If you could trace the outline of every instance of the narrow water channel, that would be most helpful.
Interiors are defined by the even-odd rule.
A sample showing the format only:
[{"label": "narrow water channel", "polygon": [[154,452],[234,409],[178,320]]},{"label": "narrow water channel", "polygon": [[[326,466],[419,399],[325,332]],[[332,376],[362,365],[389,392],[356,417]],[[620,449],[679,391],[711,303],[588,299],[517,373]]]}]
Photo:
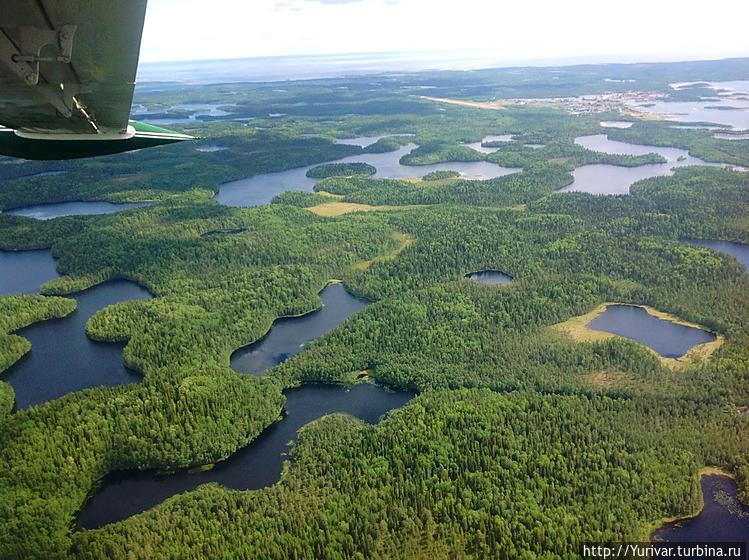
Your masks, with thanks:
[{"label": "narrow water channel", "polygon": [[103,215],[116,213],[127,209],[146,206],[150,205],[150,203],[125,203],[119,204],[101,201],[93,201],[89,202],[71,202],[33,205],[16,208],[3,212],[10,215],[22,216],[39,220],[49,220],[65,216],[82,215]]},{"label": "narrow water channel", "polygon": [[[441,170],[450,170],[459,172],[465,179],[490,179],[518,172],[520,169],[503,167],[486,161],[464,162],[454,162],[426,165],[412,166],[402,165],[399,160],[416,148],[416,144],[409,144],[392,152],[372,154],[361,154],[340,159],[329,163],[342,163],[361,162],[370,164],[377,169],[376,178],[404,179],[423,176],[431,172]],[[215,198],[220,203],[228,206],[245,207],[267,204],[278,194],[288,191],[304,191],[311,192],[317,180],[306,176],[307,171],[318,164],[280,172],[259,175],[222,184]]]},{"label": "narrow water channel", "polygon": [[105,478],[101,487],[87,503],[77,519],[78,529],[90,529],[123,519],[152,507],[176,494],[188,491],[208,482],[216,482],[226,487],[244,490],[261,488],[272,485],[279,479],[290,441],[294,440],[299,429],[306,424],[325,415],[337,412],[350,414],[370,423],[376,422],[382,415],[393,409],[403,407],[414,395],[410,393],[389,391],[367,383],[361,383],[349,388],[331,385],[307,385],[287,391],[284,418],[268,427],[256,440],[210,470],[197,472],[183,471],[172,474],[160,474],[155,471],[114,473]]},{"label": "narrow water channel", "polygon": [[336,327],[351,315],[367,306],[369,302],[352,296],[342,284],[330,284],[320,294],[324,306],[320,309],[299,317],[282,318],[275,321],[267,335],[253,344],[235,351],[231,358],[231,366],[236,372],[261,374],[301,351],[304,345]]}]

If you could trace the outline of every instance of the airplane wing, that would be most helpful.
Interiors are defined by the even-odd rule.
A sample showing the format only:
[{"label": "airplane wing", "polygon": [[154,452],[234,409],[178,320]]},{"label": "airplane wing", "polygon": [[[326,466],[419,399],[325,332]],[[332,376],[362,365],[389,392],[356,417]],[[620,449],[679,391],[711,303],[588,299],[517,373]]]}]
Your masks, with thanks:
[{"label": "airplane wing", "polygon": [[[14,136],[32,152],[18,157],[45,159],[44,146],[52,141],[71,140],[77,141],[90,140],[99,141],[99,145],[75,142],[79,146],[70,157],[82,157],[139,148],[144,146],[125,147],[133,142],[121,144],[116,141],[133,139],[137,132],[129,121],[147,0],[1,0],[0,5],[0,125],[15,131]],[[0,152],[18,156],[18,151],[4,150],[0,144]],[[47,141],[40,146],[32,147],[40,141]],[[182,140],[191,137],[179,135]],[[102,148],[105,142],[111,148]],[[60,149],[53,151],[59,157]]]}]

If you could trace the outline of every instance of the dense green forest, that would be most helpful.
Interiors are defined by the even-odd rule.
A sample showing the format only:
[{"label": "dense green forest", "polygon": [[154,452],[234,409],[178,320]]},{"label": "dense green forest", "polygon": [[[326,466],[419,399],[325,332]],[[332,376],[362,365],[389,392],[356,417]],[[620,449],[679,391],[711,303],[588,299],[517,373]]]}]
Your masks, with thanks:
[{"label": "dense green forest", "polygon": [[375,167],[366,163],[355,162],[351,163],[344,163],[322,164],[309,169],[306,174],[307,177],[320,179],[329,177],[344,176],[342,177],[353,176],[367,176],[374,175],[377,171]]},{"label": "dense green forest", "polygon": [[699,129],[685,129],[681,127],[675,127],[662,122],[650,122],[638,123],[638,126],[627,129],[613,129],[609,135],[611,139],[646,145],[679,147],[687,150],[693,155],[706,161],[745,165],[749,162],[749,142],[743,141],[720,139],[716,139],[711,130]]},{"label": "dense green forest", "polygon": [[[53,248],[62,276],[44,285],[41,296],[0,296],[0,372],[28,352],[29,342],[12,333],[26,325],[73,312],[75,301],[64,296],[111,279],[128,278],[148,288],[155,298],[105,307],[85,327],[94,340],[126,342],[123,361],[143,376],[141,384],[83,390],[13,414],[10,385],[0,382],[0,558],[419,558],[575,558],[583,541],[648,540],[647,528],[663,518],[689,513],[700,505],[696,469],[712,464],[734,474],[743,500],[749,497],[749,385],[749,275],[734,258],[682,242],[687,238],[749,242],[749,174],[713,167],[692,167],[633,185],[629,197],[554,192],[570,183],[575,166],[597,163],[631,166],[663,161],[659,155],[616,156],[594,152],[573,144],[576,136],[601,132],[601,115],[570,115],[557,108],[512,107],[499,111],[436,104],[411,95],[405,85],[436,84],[439,94],[480,98],[502,89],[507,96],[601,91],[601,69],[660,91],[678,79],[731,77],[744,62],[708,64],[638,65],[580,69],[557,87],[542,70],[452,73],[385,78],[374,89],[365,78],[292,82],[280,93],[270,84],[195,86],[140,93],[138,102],[166,114],[174,102],[222,102],[252,122],[206,118],[190,125],[205,138],[197,142],[77,162],[0,165],[2,209],[35,202],[78,200],[153,200],[154,205],[109,215],[39,221],[0,213],[0,249]],[[282,413],[284,390],[306,382],[351,383],[361,377],[390,388],[416,390],[420,395],[373,426],[344,415],[327,416],[304,427],[280,482],[260,491],[237,491],[210,484],[99,530],[73,531],[76,514],[108,473],[130,469],[180,469],[224,460],[259,436]],[[551,327],[608,301],[650,305],[723,334],[727,342],[711,357],[673,372],[639,344],[623,338],[577,344]],[[356,155],[392,151],[410,143],[419,145],[401,163],[415,166],[434,162],[487,161],[520,170],[489,181],[464,180],[452,172],[433,172],[420,181],[358,177],[355,168],[321,165],[314,193],[287,192],[260,208],[223,207],[212,198],[223,181]],[[262,338],[277,317],[309,312],[320,306],[319,291],[333,278],[374,303],[263,376],[235,374],[228,362],[233,351]],[[612,139],[661,146],[679,146],[712,161],[749,165],[747,142],[718,140],[703,131],[642,121],[627,129],[606,131]],[[465,279],[467,272],[501,269],[514,279],[509,286],[484,286]],[[367,211],[325,218],[308,208],[330,202],[374,206]],[[490,155],[464,146],[492,134],[516,134]],[[335,139],[390,134],[367,148],[336,144]],[[226,147],[222,152],[197,152],[202,143]],[[30,177],[56,168],[66,175]]]},{"label": "dense green forest", "polygon": [[443,171],[434,171],[427,174],[421,178],[425,181],[437,181],[456,178],[460,177],[460,173],[456,171],[445,170]]},{"label": "dense green forest", "polygon": [[[594,396],[569,396],[522,393],[497,394],[483,389],[429,392],[373,427],[342,415],[329,416],[305,428],[294,451],[295,466],[281,484],[256,492],[239,492],[208,485],[190,495],[174,497],[157,510],[138,516],[125,524],[79,534],[73,549],[82,558],[116,558],[184,555],[184,542],[193,542],[188,558],[221,557],[229,551],[241,558],[369,558],[420,557],[428,552],[438,557],[517,558],[549,557],[578,558],[578,541],[614,541],[641,537],[640,519],[692,509],[699,496],[691,474],[697,463],[715,460],[730,450],[714,450],[716,457],[702,455],[709,438],[732,426],[726,417],[719,426],[692,402],[644,399],[635,401]],[[690,420],[678,423],[662,422],[666,415],[686,415]],[[640,423],[654,423],[653,430],[641,430]]]}]

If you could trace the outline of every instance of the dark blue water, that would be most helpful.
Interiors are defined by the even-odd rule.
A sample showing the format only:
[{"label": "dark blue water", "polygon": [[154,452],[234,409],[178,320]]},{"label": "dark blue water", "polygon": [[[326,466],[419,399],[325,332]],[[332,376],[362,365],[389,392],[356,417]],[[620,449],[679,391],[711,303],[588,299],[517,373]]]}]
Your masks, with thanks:
[{"label": "dark blue water", "polygon": [[348,293],[342,284],[330,284],[320,294],[324,308],[299,317],[282,318],[275,321],[269,333],[256,343],[236,351],[231,358],[231,368],[240,373],[248,372],[260,374],[301,351],[304,345],[336,327],[350,316],[368,305],[366,301],[355,297]]},{"label": "dark blue water", "polygon": [[653,532],[651,537],[653,541],[682,543],[691,542],[749,542],[749,508],[738,501],[735,482],[727,476],[715,475],[706,475],[701,478],[701,485],[704,498],[704,507],[698,516],[691,519],[669,523]]},{"label": "dark blue water", "polygon": [[493,285],[503,285],[510,284],[514,280],[510,276],[498,271],[488,270],[479,272],[469,273],[466,277],[478,283]]},{"label": "dark blue water", "polygon": [[16,208],[6,211],[5,214],[22,216],[40,220],[49,220],[60,217],[78,215],[100,215],[116,213],[130,208],[146,206],[151,203],[128,203],[118,204],[98,201],[100,202],[72,202],[34,205]]},{"label": "dark blue water", "polygon": [[715,340],[715,335],[702,330],[678,324],[652,316],[642,308],[628,305],[610,305],[605,312],[586,325],[592,329],[611,333],[629,338],[642,343],[651,348],[661,355],[668,358],[677,358],[682,356],[694,346]]},{"label": "dark blue water", "polygon": [[79,308],[68,317],[37,323],[15,333],[31,341],[32,350],[3,374],[3,379],[12,385],[16,395],[16,406],[20,409],[54,399],[76,390],[102,385],[112,386],[141,381],[140,375],[125,368],[123,364],[122,351],[123,345],[97,342],[88,338],[85,332],[85,325],[89,318],[99,310],[109,305],[123,301],[149,298],[150,294],[139,285],[124,281],[113,281],[95,287],[75,295]]},{"label": "dark blue water", "polygon": [[685,240],[689,244],[718,251],[732,256],[737,259],[738,262],[743,265],[745,269],[749,270],[749,245],[746,245],[727,241],[709,240],[691,240]]},{"label": "dark blue water", "polygon": [[56,263],[49,250],[40,250],[36,251],[0,251],[0,295],[27,294],[38,292],[41,285],[59,276],[56,271]]},{"label": "dark blue water", "polygon": [[227,487],[245,490],[262,488],[277,482],[280,476],[289,442],[295,439],[298,430],[311,421],[334,412],[348,413],[370,423],[375,422],[389,410],[403,406],[414,396],[409,393],[391,392],[364,382],[349,389],[332,385],[306,385],[286,392],[285,418],[269,427],[253,442],[210,470],[201,472],[184,471],[173,474],[160,474],[154,471],[138,472],[132,471],[113,474],[105,478],[102,486],[87,503],[78,518],[78,528],[83,529],[94,528],[123,519],[152,507],[176,494],[188,491],[208,482],[216,482]]}]

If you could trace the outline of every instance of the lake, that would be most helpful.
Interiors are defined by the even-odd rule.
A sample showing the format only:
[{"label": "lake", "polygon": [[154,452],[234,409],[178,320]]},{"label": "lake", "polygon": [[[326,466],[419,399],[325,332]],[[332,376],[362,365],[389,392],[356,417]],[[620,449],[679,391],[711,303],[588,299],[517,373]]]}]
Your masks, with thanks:
[{"label": "lake", "polygon": [[513,139],[513,135],[509,134],[504,134],[502,135],[492,135],[484,137],[482,141],[464,144],[467,146],[481,153],[493,153],[499,150],[499,147],[484,147],[482,144],[492,142],[511,142]]},{"label": "lake", "polygon": [[403,133],[401,134],[390,134],[374,136],[364,136],[349,138],[342,138],[335,141],[336,144],[356,145],[364,148],[369,146],[384,138],[395,136],[415,136],[410,133]]},{"label": "lake", "polygon": [[[684,122],[708,122],[730,126],[733,130],[745,130],[749,128],[749,112],[744,110],[738,111],[732,111],[714,108],[730,104],[725,101],[708,100],[710,101],[686,102],[657,102],[648,107],[637,107],[642,111],[661,114],[669,120]],[[731,105],[739,104],[744,108],[749,108],[749,102],[730,101]]]},{"label": "lake", "polygon": [[510,276],[498,271],[490,270],[486,270],[468,274],[466,277],[467,278],[478,283],[492,285],[504,285],[509,284],[514,280]]},{"label": "lake", "polygon": [[359,146],[363,148],[371,145],[375,143],[382,138],[387,136],[362,136],[360,137],[346,138],[338,139],[334,142],[337,144],[355,145]]},{"label": "lake", "polygon": [[67,174],[67,171],[61,170],[56,171],[45,171],[28,175],[24,175],[17,178],[48,177],[55,176],[59,176]]},{"label": "lake", "polygon": [[0,251],[0,295],[23,294],[37,293],[42,284],[59,276],[56,270],[56,262],[52,255],[50,250],[35,250],[33,251]]},{"label": "lake", "polygon": [[[698,101],[689,102],[665,101],[658,101],[647,106],[635,103],[630,105],[642,112],[658,114],[669,120],[680,122],[695,123],[714,123],[729,126],[734,130],[749,130],[749,100],[732,98],[729,96],[749,93],[749,81],[732,81],[730,82],[706,82],[710,88],[716,91],[717,97],[704,98]],[[673,88],[678,90],[688,87],[695,82],[671,84]],[[725,110],[735,106],[738,110]]]},{"label": "lake", "polygon": [[129,370],[123,365],[122,350],[125,345],[96,342],[88,338],[85,332],[85,325],[89,318],[102,308],[122,301],[146,299],[151,297],[147,290],[135,283],[124,281],[111,281],[74,295],[78,305],[77,310],[67,317],[38,323],[15,332],[31,342],[32,350],[2,374],[2,378],[13,386],[16,396],[16,406],[20,409],[54,399],[77,390],[101,385],[112,386],[141,381],[141,375]]},{"label": "lake", "polygon": [[716,133],[712,136],[717,139],[721,139],[735,141],[745,140],[749,140],[749,134],[736,134],[720,133]]},{"label": "lake", "polygon": [[720,126],[714,125],[693,125],[679,124],[675,124],[668,127],[679,130],[725,130],[725,128]]},{"label": "lake", "polygon": [[609,154],[640,155],[656,153],[664,157],[668,162],[661,164],[648,164],[635,167],[627,167],[604,164],[586,165],[576,168],[572,173],[574,179],[572,183],[558,192],[583,192],[608,195],[629,194],[631,185],[638,181],[652,177],[673,175],[673,168],[692,165],[714,165],[689,155],[686,150],[675,148],[640,145],[611,140],[604,134],[576,137],[575,143],[590,150]]},{"label": "lake", "polygon": [[734,257],[745,269],[749,270],[749,245],[725,241],[713,240],[685,240],[686,243],[697,246],[714,250]]},{"label": "lake", "polygon": [[195,150],[202,153],[212,153],[226,150],[229,148],[225,147],[216,145],[203,145],[205,146],[196,147]]},{"label": "lake", "polygon": [[193,112],[193,117],[198,116],[226,116],[232,113],[217,108],[220,106],[227,106],[231,107],[232,105],[224,103],[225,104],[199,103],[183,103],[174,105],[168,110],[189,111]]},{"label": "lake", "polygon": [[389,391],[367,383],[361,383],[348,388],[332,385],[307,385],[287,391],[284,418],[265,429],[257,439],[225,460],[216,464],[212,470],[197,472],[182,471],[172,474],[160,474],[155,471],[129,471],[111,474],[105,478],[101,487],[91,498],[80,513],[77,523],[79,529],[90,529],[123,519],[152,507],[176,494],[188,491],[208,482],[216,482],[226,487],[244,490],[268,487],[279,480],[290,442],[296,438],[297,431],[306,424],[325,415],[337,412],[350,414],[370,423],[376,422],[382,415],[393,409],[403,407],[414,395],[410,393]]},{"label": "lake", "polygon": [[[220,106],[228,106],[228,104],[190,103],[183,103],[174,105],[162,111],[155,112],[146,110],[147,111],[133,115],[138,120],[146,123],[158,125],[163,124],[182,124],[195,123],[200,116],[220,117],[230,115],[231,113],[217,108]],[[173,117],[163,116],[170,111],[180,111]],[[187,117],[183,116],[186,111],[190,113]],[[155,117],[151,117],[152,114],[160,115]]]},{"label": "lake", "polygon": [[276,320],[268,333],[258,341],[233,353],[231,357],[231,367],[238,372],[249,372],[261,374],[301,351],[304,345],[336,327],[354,313],[366,307],[369,303],[350,294],[342,284],[330,284],[320,294],[323,304],[323,308],[298,317],[289,317]]},{"label": "lake", "polygon": [[67,216],[82,215],[102,215],[116,213],[127,209],[147,206],[151,204],[146,202],[117,204],[109,202],[97,201],[90,202],[71,202],[35,205],[26,206],[4,211],[5,214],[23,216],[40,220],[50,220],[56,218]]},{"label": "lake", "polygon": [[[400,159],[417,147],[415,144],[409,144],[392,152],[376,154],[362,154],[339,159],[329,163],[363,162],[374,166],[378,172],[372,177],[399,179],[421,177],[436,170],[451,170],[459,172],[464,179],[489,179],[518,172],[520,169],[502,167],[485,161],[469,162],[453,162],[428,165],[410,166],[400,165]],[[257,206],[270,203],[273,197],[283,192],[294,190],[312,192],[317,180],[306,177],[306,171],[320,164],[315,164],[281,172],[265,174],[222,184],[215,198],[220,203],[228,206],[241,207]]]},{"label": "lake", "polygon": [[676,521],[667,524],[653,532],[651,539],[655,542],[747,542],[749,538],[749,508],[738,501],[736,483],[729,477],[717,474],[703,475],[700,480],[704,499],[704,506],[701,512],[694,518]]},{"label": "lake", "polygon": [[640,307],[629,305],[609,305],[605,312],[594,319],[587,325],[589,329],[606,332],[629,338],[644,344],[666,358],[678,358],[684,355],[694,346],[716,340],[715,336],[703,330],[675,323],[655,317]]},{"label": "lake", "polygon": [[600,121],[600,126],[604,128],[613,128],[626,129],[631,127],[634,123],[631,121]]}]

